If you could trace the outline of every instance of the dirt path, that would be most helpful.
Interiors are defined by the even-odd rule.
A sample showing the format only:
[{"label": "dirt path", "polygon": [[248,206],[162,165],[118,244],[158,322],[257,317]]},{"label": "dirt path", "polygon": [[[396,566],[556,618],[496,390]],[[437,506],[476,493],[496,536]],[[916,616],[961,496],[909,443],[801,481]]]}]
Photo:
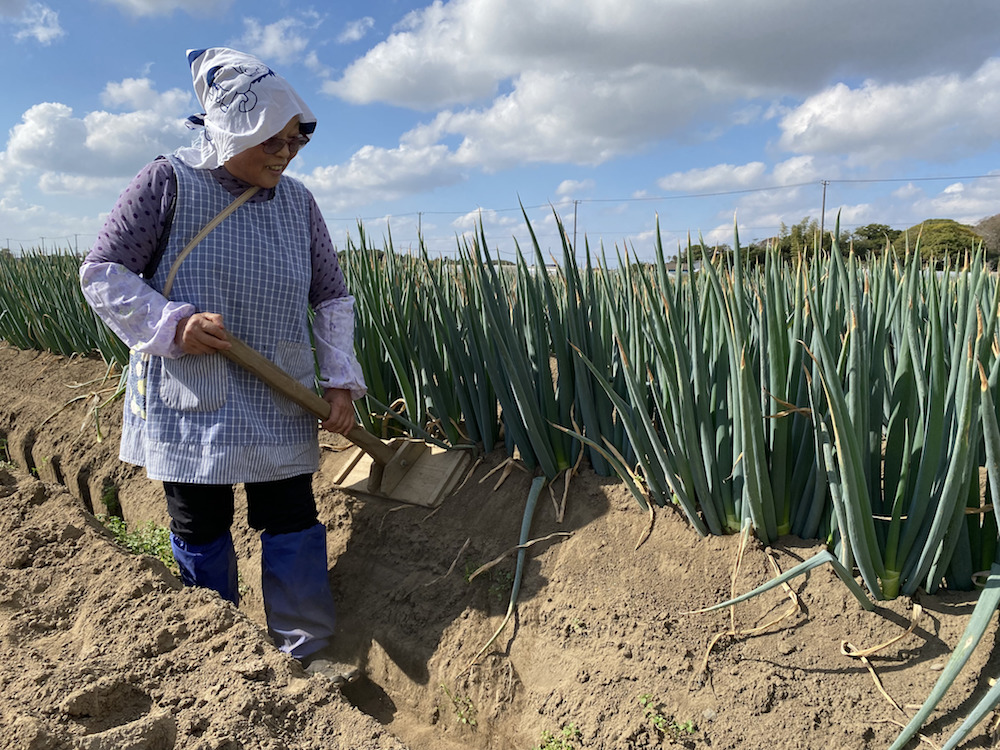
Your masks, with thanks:
[{"label": "dirt path", "polygon": [[[905,717],[880,693],[864,665],[840,653],[842,639],[867,648],[906,631],[912,603],[901,599],[866,613],[826,568],[792,582],[800,606],[793,608],[787,593],[773,592],[736,608],[734,624],[741,633],[780,620],[757,634],[730,635],[730,613],[685,614],[728,597],[738,538],[698,538],[675,512],[658,510],[651,536],[636,550],[649,518],[618,483],[585,470],[571,485],[563,524],[545,491],[532,524],[532,538],[561,534],[531,548],[516,616],[477,664],[469,664],[499,626],[506,610],[514,568],[512,556],[469,584],[467,574],[516,544],[531,477],[515,470],[499,489],[478,481],[504,457],[488,454],[471,479],[436,512],[345,495],[331,488],[321,470],[314,482],[330,547],[330,573],[339,604],[339,644],[345,655],[363,662],[370,677],[340,695],[318,678],[309,679],[267,640],[259,592],[259,543],[240,514],[234,527],[245,599],[238,610],[205,591],[183,589],[160,563],[121,550],[91,515],[117,496],[127,523],[167,523],[159,486],[116,460],[120,404],[92,416],[105,367],[97,361],[22,352],[0,346],[0,435],[10,460],[0,471],[0,748],[72,749],[373,748],[528,750],[570,723],[580,732],[570,746],[619,750],[656,747],[762,750],[887,748]],[[887,692],[908,713],[925,698],[966,623],[975,595],[948,592],[922,598],[924,616],[914,633],[870,659]],[[989,652],[997,633],[992,631],[925,734],[939,746],[998,669]],[[772,576],[771,560],[785,570],[819,547],[790,537],[770,553],[751,541],[734,586],[742,593]],[[964,747],[992,748],[987,721]]]}]

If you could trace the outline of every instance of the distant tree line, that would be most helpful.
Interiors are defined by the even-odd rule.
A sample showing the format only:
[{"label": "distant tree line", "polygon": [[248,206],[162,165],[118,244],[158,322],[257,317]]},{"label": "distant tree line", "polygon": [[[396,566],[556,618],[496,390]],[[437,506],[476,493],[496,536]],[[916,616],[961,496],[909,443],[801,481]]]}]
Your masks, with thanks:
[{"label": "distant tree line", "polygon": [[[918,248],[924,263],[942,266],[949,257],[953,265],[963,262],[964,258],[982,248],[990,265],[995,269],[1000,259],[1000,213],[972,227],[949,219],[930,219],[905,229],[895,229],[885,224],[873,223],[858,227],[851,232],[843,231],[838,236],[840,251],[846,255],[852,251],[861,261],[879,258],[889,247],[901,256]],[[799,222],[790,226],[783,223],[777,236],[754,240],[741,248],[749,264],[761,262],[767,250],[772,249],[790,261],[802,256],[809,258],[821,247],[824,252],[831,252],[833,227],[825,227],[821,239],[818,219],[806,217]],[[709,254],[717,252],[730,253],[732,248],[726,244],[707,248]]]}]

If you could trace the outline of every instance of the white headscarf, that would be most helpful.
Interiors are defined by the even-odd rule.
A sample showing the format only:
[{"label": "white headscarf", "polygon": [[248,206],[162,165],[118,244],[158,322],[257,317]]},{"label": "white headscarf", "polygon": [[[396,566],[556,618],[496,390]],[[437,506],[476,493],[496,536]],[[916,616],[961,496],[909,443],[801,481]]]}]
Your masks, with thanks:
[{"label": "white headscarf", "polygon": [[213,169],[222,165],[231,157],[266,140],[282,131],[293,117],[298,116],[302,134],[310,135],[315,128],[316,118],[288,82],[255,57],[229,48],[211,48],[203,50],[188,50],[188,56],[195,92],[205,112],[188,118],[190,127],[204,127],[193,146],[176,150],[175,155],[192,168]]}]

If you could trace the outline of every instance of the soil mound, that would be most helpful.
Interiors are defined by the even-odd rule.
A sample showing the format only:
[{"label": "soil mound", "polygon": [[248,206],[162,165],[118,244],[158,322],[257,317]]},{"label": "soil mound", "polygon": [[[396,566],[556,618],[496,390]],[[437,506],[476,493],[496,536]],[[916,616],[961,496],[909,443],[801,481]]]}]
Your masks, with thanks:
[{"label": "soil mound", "polygon": [[[167,523],[160,485],[117,460],[120,401],[104,404],[116,387],[100,362],[0,348],[0,476],[0,747],[38,750],[376,748],[529,750],[554,735],[569,747],[619,750],[658,747],[764,750],[886,748],[931,688],[967,622],[977,594],[949,592],[920,598],[924,614],[911,633],[869,658],[882,690],[867,665],[840,652],[843,640],[866,649],[906,632],[914,603],[901,599],[864,612],[831,571],[822,568],[727,612],[693,612],[756,586],[819,550],[817,542],[788,538],[768,550],[751,539],[734,578],[739,538],[699,538],[673,510],[658,510],[651,521],[617,480],[599,477],[585,468],[569,484],[565,518],[556,522],[563,484],[546,491],[533,517],[531,546],[516,612],[478,661],[476,657],[504,621],[514,572],[514,554],[531,477],[517,468],[495,489],[504,455],[487,454],[464,484],[435,511],[346,495],[334,489],[321,469],[313,482],[328,535],[331,579],[339,605],[339,649],[365,667],[367,678],[339,692],[276,650],[267,637],[259,591],[259,542],[239,513],[234,527],[243,597],[238,609],[205,590],[185,589],[158,560],[125,552],[94,517],[117,505],[127,524]],[[987,687],[983,676],[995,674],[994,627],[923,734],[938,745]],[[965,747],[991,747],[990,723],[983,723]],[[470,572],[499,557],[500,563],[469,581]]]}]

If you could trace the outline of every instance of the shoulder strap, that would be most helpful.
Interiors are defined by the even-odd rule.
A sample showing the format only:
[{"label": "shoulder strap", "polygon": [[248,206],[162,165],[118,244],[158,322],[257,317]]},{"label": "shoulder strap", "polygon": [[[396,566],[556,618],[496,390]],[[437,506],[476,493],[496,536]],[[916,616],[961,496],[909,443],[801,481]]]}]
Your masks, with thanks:
[{"label": "shoulder strap", "polygon": [[237,208],[245,202],[260,189],[256,186],[252,186],[246,190],[203,227],[199,232],[184,248],[173,263],[166,279],[162,293],[164,297],[169,297],[169,293],[173,283],[180,264],[193,249],[199,243],[219,224]]}]

